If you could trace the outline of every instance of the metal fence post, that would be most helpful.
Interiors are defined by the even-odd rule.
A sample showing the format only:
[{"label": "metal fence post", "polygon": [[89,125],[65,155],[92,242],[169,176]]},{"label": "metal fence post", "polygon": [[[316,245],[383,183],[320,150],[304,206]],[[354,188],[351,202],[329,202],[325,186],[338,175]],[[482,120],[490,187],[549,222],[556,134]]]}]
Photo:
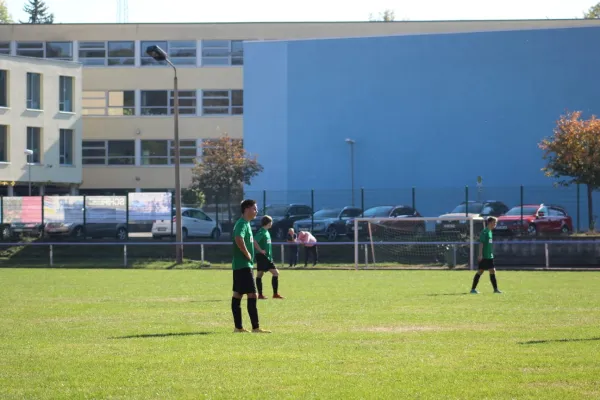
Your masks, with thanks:
[{"label": "metal fence post", "polygon": [[267,195],[266,190],[263,190],[263,215],[267,215],[267,208],[266,204],[267,200]]},{"label": "metal fence post", "polygon": [[53,246],[51,243],[49,246],[49,261],[50,267],[53,267],[54,263],[53,262]]},{"label": "metal fence post", "polygon": [[468,218],[469,213],[469,209],[468,205],[469,199],[469,190],[468,186],[469,185],[465,186],[465,213]]},{"label": "metal fence post", "polygon": [[413,210],[416,210],[416,188],[414,187],[412,187],[412,206]]},{"label": "metal fence post", "polygon": [[524,199],[524,188],[522,184],[520,187],[520,228],[521,234],[523,231],[523,225],[524,213],[523,209]]},{"label": "metal fence post", "polygon": [[3,219],[4,207],[4,196],[0,196],[0,225],[4,223]]},{"label": "metal fence post", "polygon": [[45,217],[44,206],[45,195],[42,195],[41,198],[41,226],[40,239],[43,239],[45,235],[45,226],[44,221]]},{"label": "metal fence post", "polygon": [[175,211],[175,205],[174,207],[175,201],[175,196],[173,192],[171,192],[172,196],[171,197],[171,211],[170,215],[171,215],[170,221],[171,231],[170,229],[171,235],[171,239],[172,241],[176,240],[174,225]]},{"label": "metal fence post", "polygon": [[312,210],[311,217],[311,232],[314,231],[314,189],[311,189],[311,212]]},{"label": "metal fence post", "polygon": [[204,244],[201,244],[201,262],[204,262],[205,260],[205,251]]},{"label": "metal fence post", "polygon": [[281,244],[281,259],[282,265],[285,265],[285,252],[284,248],[285,248],[284,244]]},{"label": "metal fence post", "polygon": [[364,213],[365,206],[364,197],[364,188],[361,188],[361,216],[363,212]]},{"label": "metal fence post", "polygon": [[125,203],[126,211],[125,209],[126,217],[126,240],[129,240],[129,197],[129,193],[127,193],[125,197]]},{"label": "metal fence post", "polygon": [[82,217],[83,223],[83,238],[84,240],[87,238],[86,229],[86,221],[87,207],[86,203],[87,199],[87,195],[83,195],[83,219]]},{"label": "metal fence post", "polygon": [[545,244],[545,268],[548,269],[549,269],[549,246],[547,242]]},{"label": "metal fence post", "polygon": [[127,246],[125,243],[124,248],[124,253],[123,251],[124,257],[124,265],[122,266],[127,267],[128,265],[127,250]]},{"label": "metal fence post", "polygon": [[576,203],[577,201],[576,208],[576,231],[580,233],[580,185],[581,184],[577,183],[576,188],[576,199],[577,197]]}]

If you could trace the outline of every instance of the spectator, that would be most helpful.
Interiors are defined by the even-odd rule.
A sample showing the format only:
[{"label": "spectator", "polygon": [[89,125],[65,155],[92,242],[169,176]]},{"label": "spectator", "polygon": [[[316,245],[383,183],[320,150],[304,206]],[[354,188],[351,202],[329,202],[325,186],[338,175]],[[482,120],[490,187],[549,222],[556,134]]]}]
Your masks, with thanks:
[{"label": "spectator", "polygon": [[298,256],[298,245],[297,236],[293,228],[289,228],[287,236],[287,242],[291,244],[288,245],[289,251],[289,268],[297,266]]},{"label": "spectator", "polygon": [[308,264],[309,254],[313,257],[313,266],[316,266],[318,262],[318,258],[317,241],[315,237],[309,232],[305,231],[300,231],[298,234],[298,241],[304,246],[305,252],[305,268]]}]

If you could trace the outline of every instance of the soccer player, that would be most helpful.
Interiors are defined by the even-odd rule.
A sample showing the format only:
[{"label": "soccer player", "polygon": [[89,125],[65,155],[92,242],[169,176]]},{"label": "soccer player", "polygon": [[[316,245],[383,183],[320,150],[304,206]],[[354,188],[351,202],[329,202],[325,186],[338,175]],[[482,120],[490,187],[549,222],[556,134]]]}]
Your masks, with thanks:
[{"label": "soccer player", "polygon": [[311,233],[307,231],[300,231],[298,234],[298,241],[304,246],[305,260],[305,268],[308,264],[309,254],[313,259],[313,267],[318,263],[318,258],[317,241],[315,237]]},{"label": "soccer player", "polygon": [[257,308],[257,297],[253,274],[254,247],[254,243],[252,231],[250,223],[256,216],[258,212],[255,200],[246,199],[241,204],[241,216],[235,224],[233,234],[233,259],[232,263],[233,275],[233,292],[231,305],[235,327],[234,333],[245,333],[250,331],[243,328],[242,322],[241,301],[244,294],[247,294],[247,308],[252,326],[252,332],[257,333],[272,333],[259,327],[259,320]]},{"label": "soccer player", "polygon": [[470,293],[475,294],[479,293],[476,289],[480,278],[484,271],[488,269],[490,276],[490,280],[494,289],[494,293],[503,293],[498,289],[495,272],[496,272],[494,263],[492,231],[496,226],[498,220],[494,217],[488,217],[486,220],[486,226],[482,231],[480,235],[480,242],[478,256],[478,271],[473,280],[472,288]]},{"label": "soccer player", "polygon": [[262,278],[265,272],[269,271],[272,275],[273,298],[278,299],[283,299],[285,298],[278,293],[278,284],[279,272],[274,263],[273,262],[271,237],[269,231],[272,225],[272,218],[269,216],[264,216],[261,220],[261,227],[257,233],[255,239],[256,247],[258,251],[255,257],[257,265],[257,270],[256,285],[258,289],[258,299],[268,299],[263,294]]}]

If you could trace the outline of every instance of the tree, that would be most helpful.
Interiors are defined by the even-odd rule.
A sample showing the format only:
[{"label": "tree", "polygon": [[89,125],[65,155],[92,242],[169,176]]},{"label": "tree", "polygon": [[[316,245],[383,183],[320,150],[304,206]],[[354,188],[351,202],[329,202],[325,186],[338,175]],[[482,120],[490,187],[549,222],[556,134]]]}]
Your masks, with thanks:
[{"label": "tree", "polygon": [[538,146],[544,151],[543,158],[548,164],[542,169],[548,177],[558,179],[557,184],[563,186],[568,186],[572,184],[583,184],[587,186],[588,218],[590,230],[595,230],[595,222],[593,211],[592,193],[600,187],[600,138],[600,121],[594,116],[587,120],[581,118],[582,112],[569,112],[560,117],[554,130],[554,135],[541,141]]},{"label": "tree", "polygon": [[21,21],[21,23],[38,24],[52,24],[54,21],[54,14],[48,12],[48,8],[43,0],[28,0],[28,4],[25,4],[23,11],[29,15],[28,21],[26,22]]},{"label": "tree", "polygon": [[594,6],[590,7],[587,12],[584,13],[584,18],[587,19],[600,19],[600,3],[599,3]]},{"label": "tree", "polygon": [[374,17],[372,13],[369,17],[369,21],[374,22],[391,22],[395,21],[395,13],[393,10],[387,9],[382,12],[380,12],[378,17]]},{"label": "tree", "polygon": [[4,24],[11,23],[13,22],[12,18],[8,10],[5,0],[0,0],[0,24]]},{"label": "tree", "polygon": [[182,203],[187,206],[191,206],[200,208],[204,205],[205,201],[205,197],[204,193],[196,189],[190,188],[182,190]]},{"label": "tree", "polygon": [[241,198],[243,194],[243,184],[249,185],[252,179],[264,170],[255,157],[250,155],[243,149],[243,141],[230,138],[226,133],[222,138],[204,140],[202,162],[196,164],[192,171],[192,182],[190,189],[200,191],[217,203],[224,200],[228,203],[228,218],[231,222],[231,200],[235,198]]}]

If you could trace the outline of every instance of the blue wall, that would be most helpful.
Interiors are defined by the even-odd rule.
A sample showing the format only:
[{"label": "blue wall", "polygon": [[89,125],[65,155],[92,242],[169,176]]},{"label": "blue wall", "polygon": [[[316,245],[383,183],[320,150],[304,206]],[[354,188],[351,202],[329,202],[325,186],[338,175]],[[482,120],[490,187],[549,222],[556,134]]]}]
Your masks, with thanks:
[{"label": "blue wall", "polygon": [[[244,142],[248,150],[257,154],[266,171],[247,190],[281,191],[281,201],[305,201],[306,189],[331,192],[323,200],[323,205],[340,205],[350,203],[349,147],[343,140],[348,137],[355,140],[356,187],[376,189],[417,187],[421,193],[432,192],[429,196],[420,195],[417,205],[422,214],[439,215],[464,198],[464,185],[473,185],[480,174],[493,196],[512,205],[519,200],[518,185],[536,186],[537,195],[530,189],[526,202],[566,202],[566,191],[555,189],[541,171],[543,163],[537,144],[543,137],[551,135],[556,119],[567,109],[595,113],[600,112],[600,81],[596,78],[600,63],[600,52],[591,51],[589,43],[600,42],[600,28],[574,28],[564,29],[292,41],[278,42],[250,42],[245,45],[244,91],[245,95]],[[367,206],[383,203],[409,203],[411,198],[406,189],[401,196],[390,195],[390,191],[374,190],[380,194],[368,202]],[[573,188],[568,194],[570,203],[575,200]],[[301,191],[303,199],[295,198],[294,191]]]}]

